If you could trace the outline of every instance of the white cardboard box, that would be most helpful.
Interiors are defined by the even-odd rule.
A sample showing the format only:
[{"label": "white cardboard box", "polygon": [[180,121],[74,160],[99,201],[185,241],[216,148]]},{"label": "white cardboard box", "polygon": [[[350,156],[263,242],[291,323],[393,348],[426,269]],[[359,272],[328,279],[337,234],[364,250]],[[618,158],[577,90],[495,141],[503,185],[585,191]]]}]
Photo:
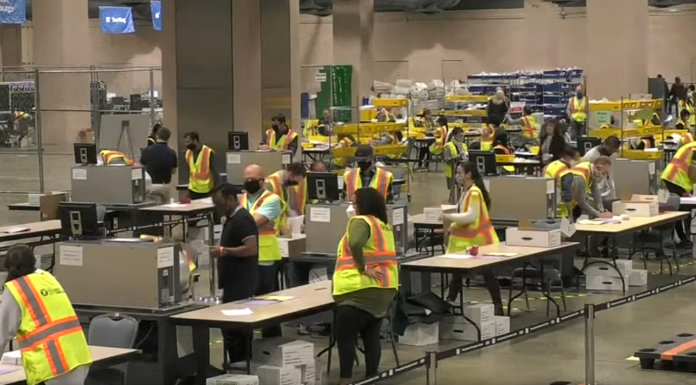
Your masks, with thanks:
[{"label": "white cardboard box", "polygon": [[257,369],[257,373],[260,383],[264,385],[301,385],[303,382],[301,376],[302,376],[301,369],[295,366],[286,366],[282,367],[266,365],[262,365]]},{"label": "white cardboard box", "polygon": [[629,280],[629,286],[643,286],[647,284],[648,277],[647,270],[638,269],[636,270],[632,270],[628,280]]},{"label": "white cardboard box", "polygon": [[648,217],[657,216],[659,213],[659,203],[655,201],[647,202],[649,201],[614,201],[612,207],[612,212],[618,215],[624,214],[636,217]]},{"label": "white cardboard box", "polygon": [[[440,327],[440,337],[444,340],[477,341],[478,341],[478,334],[475,327],[460,316],[449,316],[442,319]],[[490,321],[477,326],[479,326],[481,333],[481,340],[486,340],[496,336],[496,325],[495,321]]]},{"label": "white cardboard box", "polygon": [[628,289],[628,279],[625,279],[623,288],[622,286],[622,282],[620,277],[616,277],[602,276],[592,275],[594,276],[586,276],[586,290],[591,291],[622,291]]},{"label": "white cardboard box", "polygon": [[495,334],[496,336],[500,336],[506,334],[510,332],[510,317],[504,316],[496,316],[494,317],[495,321]]},{"label": "white cardboard box", "polygon": [[284,366],[293,366],[313,363],[315,359],[314,354],[314,345],[308,342],[282,337],[277,338],[254,340],[252,346],[252,360],[266,365],[283,367]]},{"label": "white cardboard box", "polygon": [[206,385],[259,385],[259,377],[255,375],[226,374],[206,379]]},{"label": "white cardboard box", "polygon": [[315,380],[316,378],[316,365],[317,367],[316,361],[309,364],[305,364],[297,366],[295,367],[300,370],[301,374],[301,382],[304,383],[308,382],[311,380]]},{"label": "white cardboard box", "polygon": [[534,247],[558,247],[561,243],[561,233],[560,229],[550,230],[538,229],[522,229],[515,227],[510,227],[506,229],[506,244],[511,246]]},{"label": "white cardboard box", "polygon": [[495,321],[495,313],[493,304],[474,304],[476,305],[465,306],[464,311],[464,315],[473,321],[476,325],[481,325],[488,322]]},{"label": "white cardboard box", "polygon": [[[584,270],[585,276],[597,276],[618,277],[622,276],[625,278],[629,277],[633,269],[632,260],[616,259],[616,265],[621,275],[612,267],[604,263],[590,265]],[[597,261],[600,260],[613,265],[613,261],[610,259],[606,259],[592,258],[589,262]]]},{"label": "white cardboard box", "polygon": [[22,366],[22,359],[21,352],[18,350],[14,351],[8,351],[3,354],[0,361],[0,365],[13,366]]},{"label": "white cardboard box", "polygon": [[429,324],[418,323],[407,326],[403,336],[399,337],[399,343],[404,345],[417,346],[423,346],[439,343],[439,323],[437,323]]},{"label": "white cardboard box", "polygon": [[425,207],[423,210],[424,223],[428,223],[436,223],[435,224],[443,222],[443,211],[441,208],[433,207]]}]

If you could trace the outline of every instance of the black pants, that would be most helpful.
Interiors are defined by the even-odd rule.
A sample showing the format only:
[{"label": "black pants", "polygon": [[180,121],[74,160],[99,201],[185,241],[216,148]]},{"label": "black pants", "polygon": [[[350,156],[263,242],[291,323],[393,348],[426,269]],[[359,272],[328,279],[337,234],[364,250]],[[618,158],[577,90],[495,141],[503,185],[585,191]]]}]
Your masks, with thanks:
[{"label": "black pants", "polygon": [[[275,261],[272,265],[266,266],[259,264],[258,269],[258,281],[256,289],[256,295],[261,295],[279,291],[279,274],[281,265],[281,261]],[[263,338],[269,338],[281,336],[282,334],[280,325],[275,325],[262,329],[262,334]]]},{"label": "black pants", "polygon": [[[677,234],[681,241],[690,241],[690,238],[686,231],[688,228],[690,232],[691,224],[691,217],[690,215],[683,220],[675,222],[675,230]],[[670,193],[678,195],[680,197],[687,193],[685,189],[673,183],[664,180],[665,185],[667,189]],[[680,211],[689,211],[689,207],[680,206]]]},{"label": "black pants", "polygon": [[340,367],[340,379],[350,379],[352,376],[352,372],[356,351],[356,342],[359,333],[362,338],[364,347],[366,374],[366,378],[377,374],[381,357],[380,331],[382,322],[381,318],[376,318],[370,313],[349,305],[336,306],[336,320],[335,333],[338,350]]},{"label": "black pants", "polygon": [[429,157],[430,152],[429,150],[429,146],[424,146],[419,148],[418,153],[418,167],[420,168],[425,167],[426,163],[425,162],[426,157]]},{"label": "black pants", "polygon": [[584,133],[585,129],[585,122],[579,122],[571,119],[571,133],[574,137],[572,139],[576,140],[581,137]]},{"label": "black pants", "polygon": [[[256,274],[253,273],[249,274],[245,274],[243,278],[239,277],[233,277],[222,285],[223,291],[222,302],[227,303],[248,298],[254,295],[254,289],[256,281]],[[247,357],[247,353],[251,347],[247,345],[251,342],[251,335],[245,333],[235,329],[223,329],[222,331],[229,358],[230,363],[245,361]]]},{"label": "black pants", "polygon": [[[484,279],[485,285],[496,308],[502,309],[502,300],[499,283],[492,271],[486,270],[481,273]],[[448,296],[447,295],[449,301],[455,301],[457,297],[462,291],[462,286],[463,274],[453,274],[449,289]]]},{"label": "black pants", "polygon": [[189,199],[194,200],[207,198],[211,196],[210,192],[204,193],[200,193],[192,191],[190,189],[186,192],[188,192]]}]

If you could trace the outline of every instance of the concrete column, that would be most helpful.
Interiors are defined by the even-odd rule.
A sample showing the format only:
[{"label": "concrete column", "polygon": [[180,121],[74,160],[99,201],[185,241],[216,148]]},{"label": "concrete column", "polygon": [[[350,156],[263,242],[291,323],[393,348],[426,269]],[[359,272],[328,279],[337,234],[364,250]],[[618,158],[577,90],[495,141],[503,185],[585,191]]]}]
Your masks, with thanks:
[{"label": "concrete column", "polygon": [[234,105],[234,130],[249,132],[249,141],[252,148],[262,140],[262,71],[261,17],[259,0],[232,0],[234,22],[232,26],[233,30],[233,69],[234,79],[233,83]]},{"label": "concrete column", "polygon": [[[32,4],[33,18],[33,56],[37,67],[86,67],[90,65],[91,59],[89,36],[87,0],[34,0]],[[40,105],[43,112],[40,115],[43,145],[46,151],[72,151],[72,144],[80,131],[91,127],[90,91],[90,72],[59,72],[54,70],[43,73],[38,80]]]},{"label": "concrete column", "polygon": [[556,5],[550,2],[546,2],[541,0],[526,0],[524,7],[524,30],[526,37],[526,48],[525,69],[532,70],[542,70],[552,68],[558,67],[558,34],[555,28],[557,26],[558,14],[558,9]]},{"label": "concrete column", "polygon": [[356,106],[360,104],[362,97],[370,96],[373,83],[373,68],[374,64],[373,53],[374,7],[374,0],[343,0],[333,2],[334,65],[353,65],[353,97]]},{"label": "concrete column", "polygon": [[18,67],[22,65],[22,26],[16,25],[2,25],[0,28],[0,64],[4,67]]},{"label": "concrete column", "polygon": [[648,2],[631,0],[587,0],[586,16],[587,22],[587,55],[588,59],[586,63],[587,85],[587,93],[590,98],[597,99],[603,98],[616,99],[628,96],[633,93],[647,93],[648,69],[646,43],[648,39]]},{"label": "concrete column", "polygon": [[[263,129],[268,128],[272,116],[278,113],[284,114],[294,130],[299,131],[301,123],[300,114],[300,96],[301,92],[300,75],[299,40],[299,0],[260,0],[261,41],[262,83],[262,99]],[[239,53],[246,54],[241,49]]]}]

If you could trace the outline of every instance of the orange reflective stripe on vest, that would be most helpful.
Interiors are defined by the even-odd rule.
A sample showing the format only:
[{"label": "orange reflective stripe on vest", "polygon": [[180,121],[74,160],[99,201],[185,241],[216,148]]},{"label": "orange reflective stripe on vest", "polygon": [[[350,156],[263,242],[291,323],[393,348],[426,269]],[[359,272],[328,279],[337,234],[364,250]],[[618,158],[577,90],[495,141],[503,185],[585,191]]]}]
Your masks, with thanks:
[{"label": "orange reflective stripe on vest", "polygon": [[[295,132],[289,129],[287,133],[277,138],[277,132],[273,129],[268,129],[266,133],[267,137],[268,146],[275,149],[284,150],[288,149],[289,144],[294,140],[297,135]],[[282,143],[279,145],[278,145],[280,141]]]},{"label": "orange reflective stripe on vest", "polygon": [[[483,196],[477,192],[476,192],[479,196],[479,211],[480,215],[478,227],[465,226],[454,226],[451,232],[451,236],[464,239],[473,239],[479,236],[483,236],[486,245],[494,243],[495,241],[492,235],[493,226],[488,216],[488,212],[484,208],[484,203]],[[467,211],[470,204],[471,197],[473,192],[467,196],[464,205],[465,211]]]},{"label": "orange reflective stripe on vest", "polygon": [[[379,167],[377,167],[373,176],[369,187],[373,187],[386,198],[388,194],[389,176],[388,172]],[[359,169],[351,169],[346,176],[346,189],[348,202],[352,200],[356,190],[367,186],[362,186],[362,182]]]},{"label": "orange reflective stripe on vest", "polygon": [[[382,276],[379,281],[381,287],[387,288],[392,285],[391,276],[388,272],[388,266],[397,265],[397,260],[396,251],[390,251],[380,221],[371,216],[362,216],[361,218],[365,220],[369,223],[372,230],[370,238],[373,251],[364,252],[363,255],[365,259],[365,265],[373,266],[381,272]],[[357,268],[347,238],[345,238],[341,241],[342,245],[342,252],[336,264],[336,271],[340,271],[344,270]]]},{"label": "orange reflective stripe on vest", "polygon": [[522,118],[524,122],[524,132],[527,137],[533,137],[536,132],[536,128],[535,126],[530,120],[528,116],[523,116]]},{"label": "orange reflective stripe on vest", "polygon": [[282,198],[284,198],[284,196],[282,186],[282,182],[279,173],[275,173],[271,175],[266,179],[272,186],[273,190],[272,192]]},{"label": "orange reflective stripe on vest", "polygon": [[[207,181],[210,177],[210,156],[211,150],[208,146],[203,146],[198,156],[199,157],[194,160],[193,151],[187,149],[186,156],[186,160],[189,167],[190,172],[189,176],[190,180],[201,181]],[[198,160],[200,160],[200,167],[197,167]]]},{"label": "orange reflective stripe on vest", "polygon": [[501,150],[506,154],[511,154],[510,149],[504,146],[499,144],[500,145],[496,145],[493,150],[499,149]]}]

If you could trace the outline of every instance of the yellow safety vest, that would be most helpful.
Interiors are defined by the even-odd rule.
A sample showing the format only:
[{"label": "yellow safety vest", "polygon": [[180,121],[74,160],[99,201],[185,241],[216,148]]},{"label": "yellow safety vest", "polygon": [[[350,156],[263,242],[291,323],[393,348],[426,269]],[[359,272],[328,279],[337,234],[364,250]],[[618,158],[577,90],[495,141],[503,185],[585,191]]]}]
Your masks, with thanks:
[{"label": "yellow safety vest", "polygon": [[586,191],[588,194],[591,190],[590,185],[592,181],[590,172],[591,168],[591,163],[588,161],[582,162],[570,169],[570,172],[576,175],[582,176],[586,183]]},{"label": "yellow safety vest", "polygon": [[689,193],[693,191],[693,182],[689,175],[689,170],[693,163],[693,153],[696,148],[696,142],[691,142],[679,148],[670,162],[661,174],[661,179],[679,186]]},{"label": "yellow safety vest", "polygon": [[[280,227],[280,223],[281,219],[275,222],[269,218],[269,221],[259,228],[259,262],[270,262],[277,261],[282,259],[277,234]],[[264,189],[260,196],[250,208],[249,203],[248,194],[244,193],[239,203],[253,215],[265,204],[271,203],[276,199],[280,201],[281,207],[281,213],[285,211],[285,204],[279,196]]]},{"label": "yellow safety vest", "polygon": [[586,122],[586,104],[587,98],[585,97],[580,100],[576,97],[572,97],[570,100],[570,106],[571,118],[578,122]]},{"label": "yellow safety vest", "polygon": [[[370,183],[368,186],[375,189],[386,198],[388,195],[388,188],[393,182],[393,174],[389,171],[385,170],[381,167],[377,167]],[[355,191],[363,187],[359,168],[347,170],[344,174],[344,183],[346,188],[347,198],[348,201],[353,201]]]},{"label": "yellow safety vest", "polygon": [[214,153],[212,149],[207,146],[203,145],[197,159],[194,160],[193,151],[188,149],[185,154],[185,158],[189,168],[189,189],[194,192],[199,193],[207,193],[211,191],[213,187],[213,178],[211,172],[210,164],[211,154]]},{"label": "yellow safety vest", "polygon": [[477,186],[472,186],[466,193],[463,205],[460,205],[459,211],[462,213],[469,211],[472,204],[477,204],[479,209],[479,216],[473,223],[467,224],[453,224],[450,231],[447,253],[452,253],[464,251],[469,247],[474,246],[481,246],[498,243],[499,240],[491,221],[489,215],[481,190]]},{"label": "yellow safety vest", "polygon": [[80,366],[91,364],[92,360],[87,342],[79,321],[68,297],[59,282],[49,272],[38,271],[6,283],[5,287],[17,302],[21,311],[21,322],[16,336],[21,352],[23,367],[25,371],[28,385],[36,385],[53,379],[71,371]]},{"label": "yellow safety vest", "polygon": [[522,119],[524,123],[524,127],[523,128],[522,133],[524,137],[530,139],[534,139],[538,138],[537,125],[534,116],[529,115],[527,116],[523,116]]},{"label": "yellow safety vest", "polygon": [[682,110],[686,109],[690,114],[689,123],[692,125],[696,125],[696,117],[695,110],[693,104],[687,103],[685,101],[681,100],[678,104],[679,112],[680,114]]},{"label": "yellow safety vest", "polygon": [[[339,148],[347,148],[351,147],[353,143],[349,137],[342,137],[338,142]],[[333,162],[336,166],[340,168],[344,168],[346,164],[346,157],[334,157]]]},{"label": "yellow safety vest", "polygon": [[435,135],[436,140],[430,145],[429,150],[433,155],[439,155],[443,153],[448,134],[448,128],[443,126],[439,128],[436,132],[440,134]]},{"label": "yellow safety vest", "polygon": [[283,188],[283,179],[282,175],[285,171],[281,170],[272,174],[266,178],[266,189],[271,192],[277,195],[285,202],[288,209],[292,208],[295,209],[298,215],[303,215],[306,203],[307,195],[306,197],[307,185],[306,177],[304,178],[303,183],[293,186]]},{"label": "yellow safety vest", "polygon": [[[453,158],[458,157],[460,154],[459,149],[453,141],[447,143],[446,147],[450,149],[450,153]],[[444,168],[446,178],[451,178],[453,175],[453,170],[454,170],[452,162],[450,161],[445,162]],[[462,151],[468,152],[468,149],[466,143],[462,143]]]},{"label": "yellow safety vest", "polygon": [[[399,281],[399,274],[396,247],[393,231],[391,226],[372,216],[354,216],[348,222],[346,233],[338,244],[336,266],[333,278],[333,295],[337,296],[368,288],[391,289],[398,289]],[[349,243],[349,229],[352,222],[357,220],[364,220],[370,227],[370,236],[367,243],[363,248],[363,254],[365,261],[365,266],[372,266],[382,273],[382,278],[377,280],[359,272],[355,263]]]},{"label": "yellow safety vest", "polygon": [[133,165],[133,161],[126,157],[122,152],[109,150],[103,150],[99,153],[105,165],[118,164]]},{"label": "yellow safety vest", "polygon": [[560,160],[557,160],[552,162],[547,165],[544,171],[544,176],[548,178],[553,178],[556,182],[558,184],[563,173],[569,170],[568,166]]},{"label": "yellow safety vest", "polygon": [[298,135],[292,130],[288,129],[289,131],[276,140],[276,131],[272,129],[268,129],[266,132],[267,140],[269,148],[276,150],[287,150],[289,145]]}]

